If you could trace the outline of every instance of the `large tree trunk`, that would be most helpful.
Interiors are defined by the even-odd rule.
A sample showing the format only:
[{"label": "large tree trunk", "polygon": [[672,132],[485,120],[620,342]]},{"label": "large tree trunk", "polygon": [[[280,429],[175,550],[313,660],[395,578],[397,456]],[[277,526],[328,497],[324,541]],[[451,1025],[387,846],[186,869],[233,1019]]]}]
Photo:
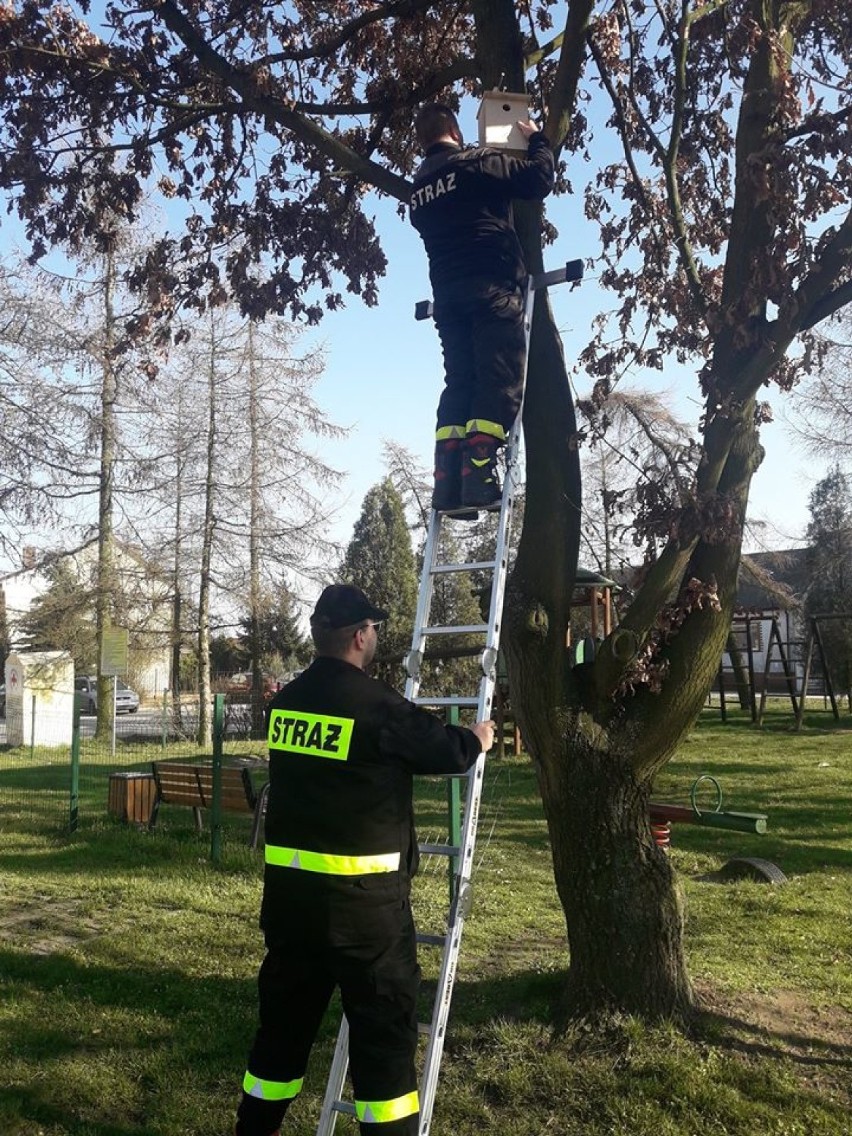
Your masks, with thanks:
[{"label": "large tree trunk", "polygon": [[[570,1015],[605,1014],[613,1008],[652,1018],[688,1015],[693,1000],[683,952],[681,906],[675,876],[664,853],[655,846],[649,828],[648,803],[655,774],[672,755],[700,711],[717,669],[730,626],[748,485],[760,457],[750,401],[726,421],[726,431],[708,431],[708,463],[701,490],[709,502],[724,501],[723,517],[715,528],[690,527],[657,562],[638,602],[602,649],[595,663],[571,669],[565,645],[567,602],[576,561],[578,514],[574,507],[552,510],[541,486],[558,469],[565,503],[577,500],[573,440],[565,432],[566,414],[553,414],[554,385],[568,386],[552,344],[556,334],[544,305],[537,317],[529,380],[526,430],[536,430],[536,447],[528,446],[528,493],[524,528],[505,613],[510,683],[522,731],[536,765],[552,845],[556,885],[566,916],[570,954],[564,1011]],[[543,390],[552,413],[540,414]]]},{"label": "large tree trunk", "polygon": [[563,1011],[573,1017],[614,1011],[670,1017],[682,1016],[689,1009],[692,997],[682,947],[683,923],[680,897],[673,869],[666,853],[657,847],[650,834],[648,812],[649,786],[637,780],[628,759],[586,744],[575,734],[566,746],[564,739],[536,765],[548,820],[558,892],[566,915],[570,958]]}]

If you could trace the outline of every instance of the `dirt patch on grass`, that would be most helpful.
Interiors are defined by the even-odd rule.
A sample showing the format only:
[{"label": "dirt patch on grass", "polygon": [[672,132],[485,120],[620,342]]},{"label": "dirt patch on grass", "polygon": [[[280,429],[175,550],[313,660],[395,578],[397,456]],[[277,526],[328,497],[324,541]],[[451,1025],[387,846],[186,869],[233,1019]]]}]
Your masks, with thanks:
[{"label": "dirt patch on grass", "polygon": [[749,1055],[786,1058],[795,1069],[802,1082],[821,1094],[852,1108],[852,1013],[840,1006],[816,1006],[800,991],[784,989],[768,993],[743,992],[729,993],[704,984],[695,984],[703,1011],[703,1023],[714,1035],[715,1044]]},{"label": "dirt patch on grass", "polygon": [[13,907],[0,907],[0,943],[10,946],[23,947],[33,955],[49,955],[71,949],[83,941],[91,939],[102,931],[102,927],[94,920],[81,914],[76,904],[47,896],[17,901]]}]

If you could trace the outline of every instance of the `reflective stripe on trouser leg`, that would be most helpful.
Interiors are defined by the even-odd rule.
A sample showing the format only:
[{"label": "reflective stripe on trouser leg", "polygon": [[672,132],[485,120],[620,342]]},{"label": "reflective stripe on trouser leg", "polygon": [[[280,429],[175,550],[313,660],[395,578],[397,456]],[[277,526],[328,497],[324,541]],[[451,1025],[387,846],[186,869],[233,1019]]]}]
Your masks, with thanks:
[{"label": "reflective stripe on trouser leg", "polygon": [[374,1101],[360,1101],[356,1099],[354,1103],[357,1117],[360,1123],[386,1123],[405,1118],[419,1111],[419,1096],[416,1090],[399,1097],[390,1100]]},{"label": "reflective stripe on trouser leg", "polygon": [[494,438],[501,442],[505,441],[506,437],[506,432],[503,426],[499,423],[480,418],[475,418],[467,421],[465,431],[467,435],[472,435],[478,433],[484,434]]},{"label": "reflective stripe on trouser leg", "polygon": [[272,1101],[291,1100],[302,1090],[303,1078],[280,1082],[262,1079],[254,1076],[248,1069],[245,1074],[242,1087],[244,1092],[249,1096],[263,1100]]},{"label": "reflective stripe on trouser leg", "polygon": [[456,439],[463,439],[465,435],[465,425],[455,424],[438,427],[436,431],[436,441],[438,442]]}]

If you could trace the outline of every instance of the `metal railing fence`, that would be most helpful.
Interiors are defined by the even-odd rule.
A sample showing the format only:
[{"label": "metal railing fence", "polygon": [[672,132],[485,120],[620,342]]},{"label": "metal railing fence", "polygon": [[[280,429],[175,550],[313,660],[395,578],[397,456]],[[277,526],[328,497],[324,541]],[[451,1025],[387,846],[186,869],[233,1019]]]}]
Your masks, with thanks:
[{"label": "metal railing fence", "polygon": [[[251,764],[253,784],[265,778],[263,763],[266,751],[263,741],[251,739],[252,709],[249,704],[230,703],[217,694],[211,708],[214,731],[211,746],[202,746],[197,743],[198,701],[183,696],[177,712],[167,693],[159,704],[143,706],[138,713],[116,716],[114,732],[99,737],[94,716],[75,714],[70,722],[55,718],[48,705],[41,706],[36,695],[23,711],[28,717],[25,744],[8,745],[7,736],[21,737],[20,725],[0,718],[0,833],[66,835],[110,821],[120,822],[111,812],[116,788],[110,785],[112,774],[150,774],[152,761],[175,760],[213,764],[216,755],[223,763]],[[191,810],[163,807],[156,825],[170,830],[194,827]],[[217,839],[220,849],[222,834],[233,830],[235,838],[250,830],[251,818],[222,813],[217,822]],[[142,826],[147,818],[138,813],[134,822]],[[206,810],[212,819],[216,809]]]}]

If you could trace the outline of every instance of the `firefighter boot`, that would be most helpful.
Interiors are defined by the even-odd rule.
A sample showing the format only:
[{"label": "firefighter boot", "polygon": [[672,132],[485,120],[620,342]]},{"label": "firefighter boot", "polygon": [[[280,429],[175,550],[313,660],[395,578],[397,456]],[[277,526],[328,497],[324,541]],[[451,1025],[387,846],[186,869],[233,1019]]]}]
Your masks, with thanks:
[{"label": "firefighter boot", "polygon": [[462,461],[461,492],[461,502],[464,507],[487,509],[499,503],[502,495],[496,464],[497,451],[502,443],[494,436],[481,433],[473,433],[465,438]]},{"label": "firefighter boot", "polygon": [[442,439],[436,443],[435,456],[434,487],[432,497],[432,508],[438,510],[459,509],[461,495],[462,439],[458,438]]}]

